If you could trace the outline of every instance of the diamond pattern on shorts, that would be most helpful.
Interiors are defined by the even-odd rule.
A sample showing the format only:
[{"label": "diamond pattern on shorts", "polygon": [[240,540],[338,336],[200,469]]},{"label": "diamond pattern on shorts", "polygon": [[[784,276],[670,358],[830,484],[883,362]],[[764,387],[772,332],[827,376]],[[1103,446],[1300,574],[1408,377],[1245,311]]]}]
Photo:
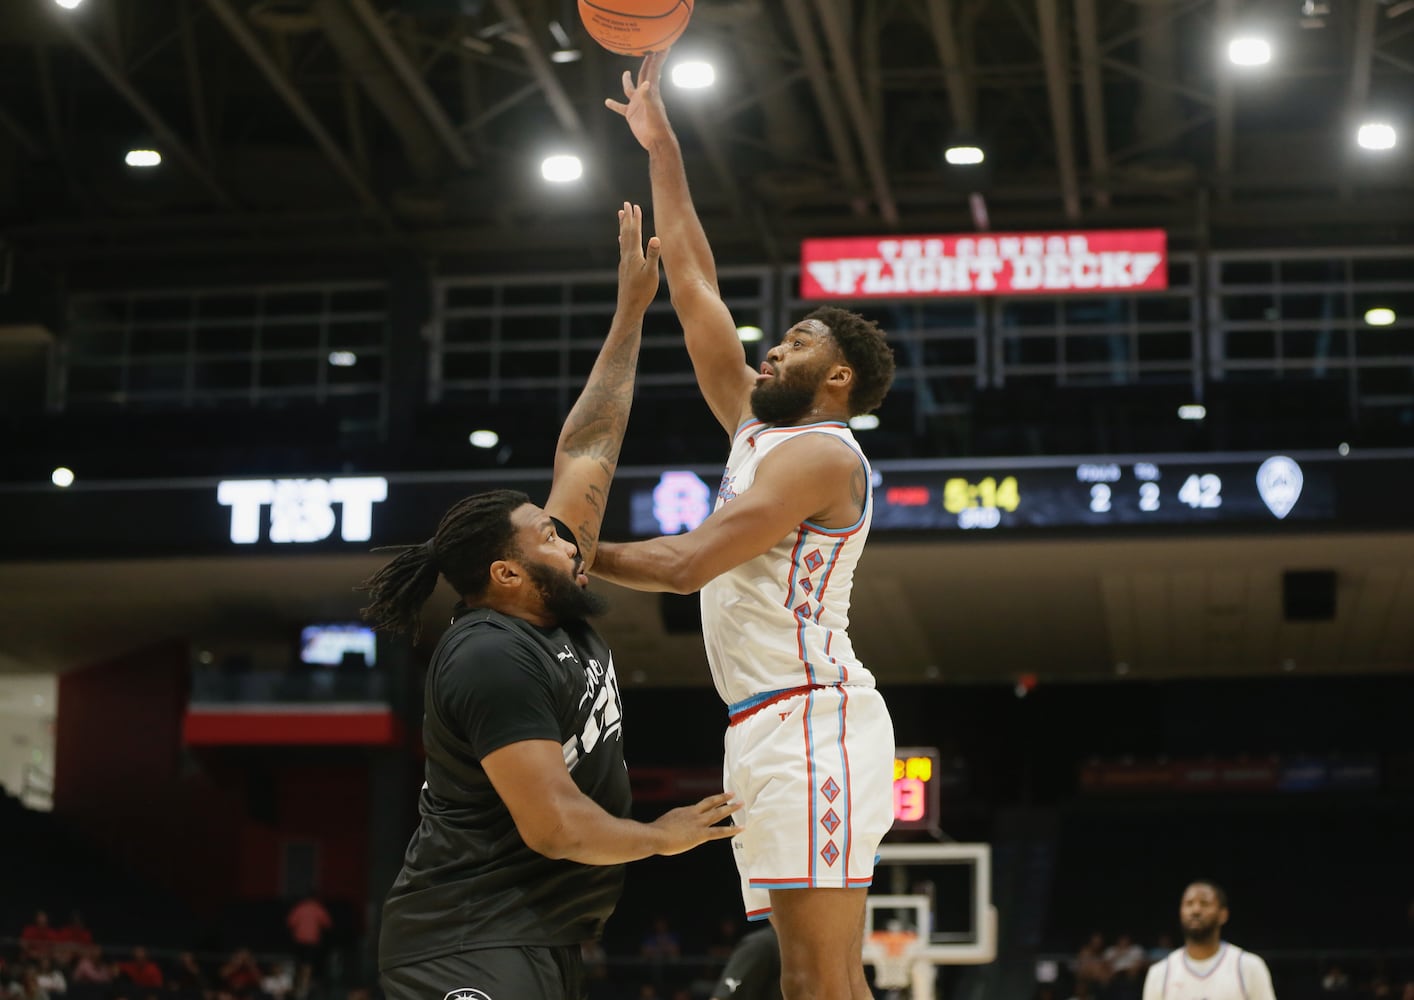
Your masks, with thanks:
[{"label": "diamond pattern on shorts", "polygon": [[831,808],[821,819],[821,824],[824,826],[828,833],[833,834],[841,824],[841,820]]},{"label": "diamond pattern on shorts", "polygon": [[793,609],[797,616],[808,619],[811,615],[811,608],[807,602],[802,602],[800,605]]},{"label": "diamond pattern on shorts", "polygon": [[820,788],[821,793],[826,797],[828,801],[833,802],[840,792],[840,788],[831,776]]},{"label": "diamond pattern on shorts", "polygon": [[800,587],[806,594],[810,594],[813,590],[813,582],[808,578],[806,578],[801,581]]},{"label": "diamond pattern on shorts", "polygon": [[823,564],[823,557],[818,549],[814,549],[804,557],[804,564],[812,574]]},{"label": "diamond pattern on shorts", "polygon": [[821,851],[821,857],[826,861],[827,865],[833,866],[841,853],[832,840],[830,840]]}]

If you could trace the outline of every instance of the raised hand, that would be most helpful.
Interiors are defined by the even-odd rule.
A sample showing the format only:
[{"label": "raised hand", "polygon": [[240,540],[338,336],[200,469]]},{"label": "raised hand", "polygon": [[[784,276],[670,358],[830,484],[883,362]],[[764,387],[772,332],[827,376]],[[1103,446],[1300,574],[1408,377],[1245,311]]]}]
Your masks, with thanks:
[{"label": "raised hand", "polygon": [[620,260],[618,274],[618,309],[634,315],[642,315],[656,295],[660,279],[659,262],[660,242],[657,236],[649,238],[645,252],[642,239],[642,210],[640,206],[626,202],[618,214]]},{"label": "raised hand", "polygon": [[651,824],[668,834],[668,843],[657,850],[660,855],[680,854],[710,840],[724,839],[740,833],[744,828],[736,824],[718,825],[721,821],[739,810],[742,803],[733,800],[730,794],[724,793],[705,798],[696,804],[672,810],[659,817]]},{"label": "raised hand", "polygon": [[605,106],[624,117],[636,138],[644,148],[651,151],[656,144],[671,139],[673,135],[661,97],[660,86],[661,69],[668,55],[667,50],[648,54],[643,61],[636,83],[630,70],[623,73],[623,86],[626,103],[606,98]]}]

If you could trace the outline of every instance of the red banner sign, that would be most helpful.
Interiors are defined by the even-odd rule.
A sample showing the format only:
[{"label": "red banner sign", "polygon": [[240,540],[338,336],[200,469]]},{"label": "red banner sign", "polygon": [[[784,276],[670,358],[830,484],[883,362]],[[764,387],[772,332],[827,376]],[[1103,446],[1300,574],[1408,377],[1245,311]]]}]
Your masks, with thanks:
[{"label": "red banner sign", "polygon": [[801,299],[842,299],[1090,293],[1101,291],[1153,291],[1167,288],[1167,248],[1164,230],[1064,232],[1060,233],[1010,233],[951,236],[894,236],[803,240],[801,263]]}]

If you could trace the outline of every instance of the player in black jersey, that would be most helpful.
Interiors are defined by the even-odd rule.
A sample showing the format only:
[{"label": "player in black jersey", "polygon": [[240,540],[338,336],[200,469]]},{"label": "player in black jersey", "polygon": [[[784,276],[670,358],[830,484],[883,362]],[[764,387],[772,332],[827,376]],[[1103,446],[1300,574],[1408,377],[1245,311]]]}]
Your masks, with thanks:
[{"label": "player in black jersey", "polygon": [[595,560],[603,509],[629,416],[643,315],[659,287],[657,237],[643,251],[641,209],[626,203],[620,214],[619,301],[607,338],[558,439],[551,491],[543,509],[521,493],[502,489],[471,496],[451,508],[428,543],[409,547],[361,586],[373,595],[365,616],[375,628],[416,633],[422,607],[443,575],[463,598],[433,656],[426,680],[424,712],[425,780],[419,803],[421,820],[384,908],[378,952],[382,983],[389,1000],[578,1000],[585,994],[579,943],[597,937],[620,896],[625,863],[653,855],[675,854],[736,833],[737,827],[715,825],[738,809],[727,795],[715,795],[642,824],[629,819],[630,791],[622,744],[622,711],[611,652],[586,619],[602,607],[585,574]]}]

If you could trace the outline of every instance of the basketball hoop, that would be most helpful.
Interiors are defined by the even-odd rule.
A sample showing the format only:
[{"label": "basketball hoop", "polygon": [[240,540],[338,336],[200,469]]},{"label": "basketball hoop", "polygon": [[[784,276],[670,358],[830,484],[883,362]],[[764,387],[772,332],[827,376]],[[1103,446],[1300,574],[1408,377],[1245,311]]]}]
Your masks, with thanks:
[{"label": "basketball hoop", "polygon": [[909,987],[912,982],[912,960],[917,946],[918,934],[910,930],[885,930],[872,932],[869,937],[868,950],[872,953],[875,985],[884,989],[899,989]]}]

